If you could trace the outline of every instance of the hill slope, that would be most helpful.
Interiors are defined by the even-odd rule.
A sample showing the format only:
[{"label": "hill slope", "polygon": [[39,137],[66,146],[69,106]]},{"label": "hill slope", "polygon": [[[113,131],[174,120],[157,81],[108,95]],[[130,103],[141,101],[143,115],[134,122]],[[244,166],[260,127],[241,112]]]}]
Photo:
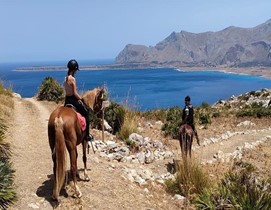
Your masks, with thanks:
[{"label": "hill slope", "polygon": [[119,54],[116,58],[116,63],[120,64],[133,65],[171,66],[178,67],[241,67],[264,66],[271,66],[271,19],[253,28],[241,28],[232,26],[220,31],[216,32],[192,33],[184,31],[171,33],[169,36],[162,41],[158,43],[154,47],[150,46],[136,45],[128,44]]}]

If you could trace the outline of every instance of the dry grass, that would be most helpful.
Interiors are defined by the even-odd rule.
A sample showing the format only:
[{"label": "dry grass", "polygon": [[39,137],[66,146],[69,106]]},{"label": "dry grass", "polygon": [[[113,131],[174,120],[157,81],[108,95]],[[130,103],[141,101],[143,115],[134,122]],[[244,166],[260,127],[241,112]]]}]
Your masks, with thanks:
[{"label": "dry grass", "polygon": [[[271,142],[267,141],[258,147],[253,150],[248,151],[243,154],[243,158],[242,159],[243,161],[251,164],[256,167],[258,172],[259,172],[259,177],[260,177],[264,179],[270,178],[269,177],[271,173]],[[214,181],[220,180],[229,169],[232,168],[232,167],[234,163],[232,159],[229,163],[225,162],[223,163],[219,161],[217,161],[214,163],[205,165],[206,170],[209,175],[211,180]]]},{"label": "dry grass", "polygon": [[0,94],[0,102],[1,100],[0,107],[0,116],[3,116],[4,120],[5,119],[9,118],[12,114],[12,111],[14,107],[14,103],[11,96],[7,95],[4,95]]},{"label": "dry grass", "polygon": [[138,123],[139,119],[138,115],[133,111],[131,111],[127,109],[125,112],[125,116],[123,125],[122,125],[121,129],[118,133],[118,137],[123,140],[127,140],[128,139],[130,134],[138,132],[137,131]]}]

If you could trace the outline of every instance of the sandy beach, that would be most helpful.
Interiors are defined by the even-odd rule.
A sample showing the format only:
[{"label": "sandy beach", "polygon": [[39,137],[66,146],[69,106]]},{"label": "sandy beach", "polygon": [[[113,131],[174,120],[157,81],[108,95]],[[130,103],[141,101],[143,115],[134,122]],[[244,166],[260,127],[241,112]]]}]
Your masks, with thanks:
[{"label": "sandy beach", "polygon": [[261,67],[257,68],[258,67],[244,68],[230,68],[220,67],[216,68],[208,67],[194,67],[190,68],[184,67],[178,67],[178,69],[186,71],[206,71],[207,69],[209,70],[216,71],[220,71],[228,73],[242,74],[253,75],[266,78],[271,78],[271,67],[269,68],[265,67]]},{"label": "sandy beach", "polygon": [[235,69],[231,69],[227,68],[229,69],[225,69],[221,70],[229,73],[245,74],[258,76],[267,78],[271,78],[271,68],[263,68],[265,69],[259,68],[260,69],[254,68],[246,68],[248,69],[241,68]]}]

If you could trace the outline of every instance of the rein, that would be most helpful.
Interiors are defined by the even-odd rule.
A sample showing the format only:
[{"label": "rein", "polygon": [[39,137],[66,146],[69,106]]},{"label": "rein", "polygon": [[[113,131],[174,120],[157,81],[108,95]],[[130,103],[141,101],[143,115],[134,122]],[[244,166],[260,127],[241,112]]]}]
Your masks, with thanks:
[{"label": "rein", "polygon": [[83,102],[83,106],[86,111],[89,111],[90,109],[90,108],[84,100],[82,97],[81,101]]}]

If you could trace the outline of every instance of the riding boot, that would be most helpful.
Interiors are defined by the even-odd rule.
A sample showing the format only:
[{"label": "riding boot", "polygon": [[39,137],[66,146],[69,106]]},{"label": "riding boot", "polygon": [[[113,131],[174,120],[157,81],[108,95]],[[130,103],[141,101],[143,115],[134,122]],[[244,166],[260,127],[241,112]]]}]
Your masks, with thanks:
[{"label": "riding boot", "polygon": [[86,141],[92,141],[93,139],[93,135],[91,134],[87,134],[86,137]]},{"label": "riding boot", "polygon": [[93,135],[89,133],[90,121],[89,114],[88,114],[85,116],[86,120],[86,136],[85,140],[89,142],[93,140]]},{"label": "riding boot", "polygon": [[93,140],[93,138],[94,138],[92,134],[89,133],[89,126],[87,126],[86,131],[86,139],[85,137],[86,141],[88,141],[89,142]]}]

